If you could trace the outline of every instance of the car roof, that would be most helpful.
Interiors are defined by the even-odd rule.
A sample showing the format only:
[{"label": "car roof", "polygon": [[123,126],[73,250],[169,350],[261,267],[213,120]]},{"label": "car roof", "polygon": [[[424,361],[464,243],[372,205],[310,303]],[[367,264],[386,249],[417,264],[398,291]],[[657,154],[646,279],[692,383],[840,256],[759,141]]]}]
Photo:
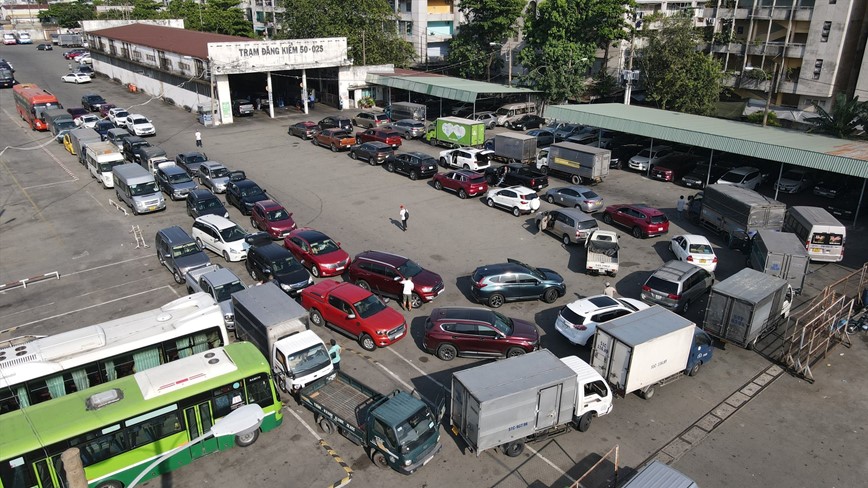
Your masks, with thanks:
[{"label": "car roof", "polygon": [[455,320],[457,319],[490,323],[493,315],[492,311],[486,308],[476,307],[442,307],[434,309],[430,316],[432,320],[437,320],[450,319]]},{"label": "car roof", "polygon": [[416,151],[409,151],[402,154],[417,156],[415,157],[435,159],[434,158],[434,157],[428,154],[422,152]]},{"label": "car roof", "polygon": [[236,226],[237,224],[226,218],[225,217],[211,214],[207,214],[196,218],[197,221],[201,221],[207,223],[216,227],[220,230]]},{"label": "car roof", "polygon": [[187,158],[192,157],[198,155],[204,157],[206,156],[202,153],[197,151],[191,151],[189,152],[184,152],[178,153],[178,157],[179,156],[183,158]]},{"label": "car roof", "polygon": [[611,308],[623,308],[622,304],[613,298],[603,294],[579,299],[567,305],[570,309],[579,314],[586,315],[589,313]]},{"label": "car roof", "polygon": [[668,281],[681,281],[690,274],[701,268],[687,262],[676,260],[671,260],[653,272],[651,276]]},{"label": "car roof", "polygon": [[685,239],[689,244],[706,244],[711,245],[710,241],[703,235],[689,234],[681,234],[683,235],[674,236],[673,239],[676,237],[681,237]]},{"label": "car roof", "polygon": [[240,180],[232,182],[235,186],[240,188],[243,187],[256,187],[260,186],[253,181],[248,179],[242,179],[244,180]]},{"label": "car roof", "polygon": [[528,268],[515,262],[507,262],[505,263],[500,263],[484,265],[477,268],[474,273],[479,272],[487,276],[498,275],[508,273],[527,272],[531,271]]},{"label": "car roof", "polygon": [[267,244],[253,246],[249,252],[258,254],[270,260],[280,259],[292,256],[291,252],[282,246],[272,242],[268,242]]},{"label": "car roof", "polygon": [[640,210],[650,215],[664,215],[660,210],[645,204],[639,203],[641,204],[617,204],[612,207],[622,208],[626,208],[624,207]]},{"label": "car roof", "polygon": [[217,286],[236,282],[241,280],[230,270],[222,267],[221,268],[205,274],[203,277],[209,281],[212,285]]},{"label": "car roof", "polygon": [[382,251],[369,250],[358,254],[355,259],[365,259],[383,262],[395,266],[399,266],[410,259],[403,256]]},{"label": "car roof", "polygon": [[[368,297],[373,293],[356,285],[346,282],[335,282],[334,280],[328,280],[338,284],[329,290],[331,295],[341,298],[351,303],[355,303]],[[325,283],[325,281],[319,283]]]},{"label": "car roof", "polygon": [[206,198],[211,198],[218,199],[210,190],[206,189],[199,188],[190,191],[188,195],[193,197],[195,199],[200,200]]},{"label": "car roof", "polygon": [[451,172],[451,173],[460,174],[466,176],[470,178],[483,178],[485,177],[481,173],[470,170],[466,170],[462,169],[460,170],[456,170]]},{"label": "car roof", "polygon": [[535,193],[535,190],[532,189],[521,185],[515,185],[502,189],[507,189],[515,191],[519,193],[525,194],[528,193]]},{"label": "car roof", "polygon": [[186,174],[186,171],[172,162],[167,162],[159,165],[157,168],[167,174]]},{"label": "car roof", "polygon": [[755,167],[747,166],[741,166],[739,167],[733,168],[728,171],[728,172],[738,174],[745,174],[756,171],[759,171],[759,169]]},{"label": "car roof", "polygon": [[206,166],[210,168],[225,168],[225,167],[222,163],[215,161],[209,160],[201,163],[202,166]]},{"label": "car roof", "polygon": [[391,149],[391,146],[381,141],[370,141],[363,143],[363,145],[374,146],[380,148]]},{"label": "car roof", "polygon": [[274,200],[270,199],[266,199],[268,200],[263,200],[255,203],[254,205],[262,208],[267,211],[275,209],[280,209],[284,208],[283,206]]},{"label": "car roof", "polygon": [[311,228],[305,227],[292,232],[293,235],[296,235],[307,241],[318,241],[323,240],[328,238],[328,236],[321,232],[317,230]]},{"label": "car roof", "polygon": [[596,220],[594,217],[576,208],[566,207],[562,208],[555,208],[548,212],[558,212],[562,214],[570,217],[578,221],[587,221]]}]

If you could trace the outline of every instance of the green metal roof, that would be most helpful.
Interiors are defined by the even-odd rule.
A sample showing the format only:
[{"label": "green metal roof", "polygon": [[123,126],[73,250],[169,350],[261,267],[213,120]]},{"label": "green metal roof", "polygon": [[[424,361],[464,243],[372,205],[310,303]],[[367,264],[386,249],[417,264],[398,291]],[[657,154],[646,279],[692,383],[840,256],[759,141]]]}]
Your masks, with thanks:
[{"label": "green metal roof", "polygon": [[565,122],[577,123],[679,143],[765,159],[864,178],[868,178],[868,143],[837,138],[774,127],[763,127],[753,124],[623,104],[591,104],[587,105],[563,105],[547,106],[544,112],[545,117]]},{"label": "green metal roof", "polygon": [[378,73],[368,73],[366,79],[368,83],[402,89],[418,93],[423,93],[433,96],[466,102],[473,103],[479,94],[524,94],[531,95],[539,92],[525,88],[512,87],[494,83],[484,82],[444,76],[422,76],[412,75],[408,76]]}]

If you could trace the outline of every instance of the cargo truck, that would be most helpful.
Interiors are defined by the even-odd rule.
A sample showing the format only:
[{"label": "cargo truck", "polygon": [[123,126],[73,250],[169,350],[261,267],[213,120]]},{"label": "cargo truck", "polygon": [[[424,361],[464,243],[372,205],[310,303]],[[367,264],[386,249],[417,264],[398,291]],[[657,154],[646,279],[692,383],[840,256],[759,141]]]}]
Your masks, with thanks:
[{"label": "cargo truck", "polygon": [[586,269],[588,274],[595,275],[605,274],[611,277],[615,277],[619,269],[619,241],[618,234],[612,231],[602,230],[594,230],[586,239],[585,243],[586,251]]},{"label": "cargo truck", "polygon": [[729,246],[733,247],[745,241],[749,235],[761,229],[781,230],[783,225],[786,212],[786,205],[773,199],[764,196],[752,190],[731,185],[725,185],[713,184],[705,188],[699,215],[699,220],[702,225],[722,235]]},{"label": "cargo truck", "polygon": [[408,102],[396,102],[386,107],[384,112],[392,122],[405,119],[412,119],[425,122],[427,110],[426,105]]},{"label": "cargo truck", "polygon": [[754,349],[757,342],[773,331],[780,324],[788,319],[793,298],[793,289],[786,280],[751,269],[745,268],[726,279],[715,284],[711,289],[704,321],[704,330],[715,337],[748,349]]},{"label": "cargo truck", "polygon": [[527,442],[546,439],[573,429],[583,432],[589,429],[592,419],[610,413],[612,406],[612,393],[605,381],[594,369],[576,356],[559,358],[545,348],[528,354],[482,365],[454,373],[452,380],[450,419],[452,432],[461,438],[477,456],[486,449],[497,448],[510,457],[521,455]]},{"label": "cargo truck", "polygon": [[114,188],[114,180],[112,174],[113,167],[118,165],[125,164],[125,159],[116,145],[110,142],[101,142],[88,143],[85,152],[85,162],[88,169],[92,176],[101,182],[104,188]]},{"label": "cargo truck", "polygon": [[64,137],[68,139],[71,148],[70,153],[77,156],[80,163],[85,164],[85,151],[88,144],[101,142],[102,138],[100,134],[93,129],[84,127],[79,127],[68,132]]},{"label": "cargo truck", "polygon": [[436,120],[434,126],[424,137],[429,144],[435,145],[439,145],[451,148],[464,147],[481,147],[485,140],[485,124],[483,123],[457,117],[441,117]]},{"label": "cargo truck", "polygon": [[[52,108],[54,109],[49,109],[42,112],[42,119],[46,124],[46,125],[53,135],[57,135],[62,128],[70,129],[75,127],[72,116],[65,110],[61,108]],[[61,125],[59,122],[65,122]]]},{"label": "cargo truck", "polygon": [[582,183],[586,184],[599,183],[609,174],[611,154],[610,150],[569,142],[558,142],[547,148],[541,149],[536,159],[536,168],[542,173],[560,177],[577,185]]},{"label": "cargo truck", "polygon": [[411,474],[432,460],[441,448],[439,428],[443,407],[443,399],[432,405],[404,391],[396,390],[386,396],[362,383],[348,374],[338,371],[335,375],[318,379],[299,391],[299,402],[314,413],[316,423],[325,434],[331,434],[337,431],[353,443],[362,447],[375,465],[381,468],[390,467],[403,474]]},{"label": "cargo truck", "polygon": [[487,139],[484,144],[484,148],[495,152],[491,155],[492,160],[504,163],[517,163],[532,164],[536,157],[537,145],[537,138],[526,134],[516,133],[505,133],[501,134],[496,134],[494,138]]},{"label": "cargo truck", "polygon": [[334,370],[331,359],[324,342],[317,334],[309,329],[307,311],[280,289],[274,281],[259,286],[255,286],[236,292],[232,296],[232,306],[235,316],[235,338],[240,341],[248,341],[256,345],[271,364],[276,384],[284,393],[296,394],[299,390],[317,379],[331,375]]},{"label": "cargo truck", "polygon": [[750,255],[747,261],[749,266],[764,273],[787,280],[796,294],[800,294],[804,286],[805,279],[807,275],[810,262],[809,256],[802,241],[793,233],[768,230],[759,230],[752,239]]},{"label": "cargo truck", "polygon": [[82,36],[78,34],[60,34],[58,37],[58,45],[61,47],[81,47],[83,44]]},{"label": "cargo truck", "polygon": [[598,324],[591,353],[591,366],[605,378],[616,394],[623,396],[635,392],[644,399],[651,399],[657,386],[663,386],[686,375],[693,376],[699,372],[701,366],[711,360],[713,352],[711,337],[689,320],[656,304],[650,308]]}]

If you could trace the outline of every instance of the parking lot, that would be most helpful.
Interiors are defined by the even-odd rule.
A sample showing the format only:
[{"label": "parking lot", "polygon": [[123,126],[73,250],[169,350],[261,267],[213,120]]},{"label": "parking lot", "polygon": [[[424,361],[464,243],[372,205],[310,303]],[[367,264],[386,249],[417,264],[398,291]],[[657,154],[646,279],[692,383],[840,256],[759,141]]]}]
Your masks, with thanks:
[{"label": "parking lot", "polygon": [[[292,212],[296,223],[326,232],[352,255],[371,249],[400,253],[443,276],[447,290],[432,303],[407,313],[394,302],[389,303],[406,316],[411,334],[395,345],[368,354],[352,341],[327,329],[316,330],[324,339],[336,338],[344,348],[343,369],[379,390],[415,389],[430,399],[450,383],[451,372],[479,363],[472,359],[440,360],[420,349],[425,318],[434,306],[469,305],[469,275],[478,266],[513,258],[563,274],[568,294],[550,305],[539,301],[508,303],[500,309],[506,315],[533,321],[543,332],[543,345],[559,356],[575,354],[588,360],[588,349],[571,346],[553,329],[558,309],[578,297],[601,293],[608,279],[622,296],[636,298],[648,274],[672,257],[667,240],[680,233],[702,233],[701,229],[675,216],[676,200],[693,191],[616,169],[595,189],[608,204],[642,202],[664,210],[673,221],[668,236],[637,240],[621,228],[621,269],[616,279],[586,275],[584,248],[563,245],[558,238],[537,232],[533,215],[517,218],[505,211],[489,208],[479,199],[462,200],[449,193],[436,191],[430,181],[415,181],[286,135],[287,125],[304,119],[316,121],[337,111],[319,103],[309,116],[286,110],[274,121],[261,112],[227,127],[207,128],[198,125],[194,115],[100,77],[87,85],[64,85],[60,80],[67,63],[58,52],[37,52],[24,46],[5,46],[0,55],[15,64],[18,81],[33,82],[55,93],[66,107],[77,106],[82,94],[95,90],[117,106],[133,107],[153,120],[158,134],[150,140],[172,155],[194,149],[194,132],[201,129],[205,154],[232,169],[240,169]],[[859,412],[868,410],[866,343],[864,333],[850,349],[839,347],[816,367],[816,384],[783,375],[757,380],[772,364],[759,354],[732,347],[715,351],[715,359],[697,376],[667,385],[648,402],[634,395],[616,401],[612,414],[596,420],[588,433],[573,432],[533,446],[516,459],[494,452],[470,453],[443,427],[443,450],[433,461],[410,478],[372,466],[362,449],[336,435],[324,439],[352,469],[352,482],[366,487],[397,483],[414,486],[568,486],[604,453],[618,444],[621,466],[636,467],[652,456],[662,456],[704,486],[860,486],[868,471],[863,455],[865,428]],[[192,226],[181,202],[167,202],[167,211],[136,217],[111,205],[115,192],[103,189],[68,152],[48,135],[27,130],[16,113],[10,90],[0,91],[0,146],[7,147],[0,158],[0,284],[57,272],[59,276],[0,293],[0,340],[27,334],[53,334],[155,308],[187,292],[159,265],[152,245],[156,231],[169,225]],[[222,485],[279,486],[330,486],[347,473],[321,446],[311,413],[288,399],[283,427],[260,438],[255,446],[213,455],[164,477],[164,486]],[[851,229],[843,264],[813,264],[803,299],[865,262],[868,252],[863,228]],[[716,274],[722,280],[744,267],[745,254],[725,248],[719,238],[710,238],[720,261]],[[722,419],[694,442],[677,441],[715,410]],[[758,392],[734,406],[726,401],[755,383]],[[398,213],[402,204],[412,213],[407,232],[401,232]],[[405,141],[403,149],[435,153],[435,149],[418,141]],[[226,263],[211,255],[250,284],[243,263]],[[705,302],[692,306],[687,316],[701,323]],[[229,206],[230,218],[249,229],[249,219]],[[785,195],[783,202],[810,201],[807,195]],[[569,184],[551,177],[551,187]]]}]

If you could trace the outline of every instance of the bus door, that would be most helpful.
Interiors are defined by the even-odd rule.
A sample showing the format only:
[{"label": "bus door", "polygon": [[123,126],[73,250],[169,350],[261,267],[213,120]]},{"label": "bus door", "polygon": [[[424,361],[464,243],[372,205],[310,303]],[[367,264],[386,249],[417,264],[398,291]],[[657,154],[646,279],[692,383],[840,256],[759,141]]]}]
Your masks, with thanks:
[{"label": "bus door", "polygon": [[32,467],[34,471],[34,477],[39,488],[51,488],[67,486],[65,475],[63,471],[63,466],[59,454],[48,458],[44,458],[33,463]]},{"label": "bus door", "polygon": [[[185,409],[185,416],[188,434],[191,441],[204,434],[208,433],[213,425],[214,421],[211,409],[210,402],[206,401]],[[194,459],[204,455],[218,450],[218,443],[216,438],[213,436],[199,443],[193,445],[189,447],[191,456]]]}]

